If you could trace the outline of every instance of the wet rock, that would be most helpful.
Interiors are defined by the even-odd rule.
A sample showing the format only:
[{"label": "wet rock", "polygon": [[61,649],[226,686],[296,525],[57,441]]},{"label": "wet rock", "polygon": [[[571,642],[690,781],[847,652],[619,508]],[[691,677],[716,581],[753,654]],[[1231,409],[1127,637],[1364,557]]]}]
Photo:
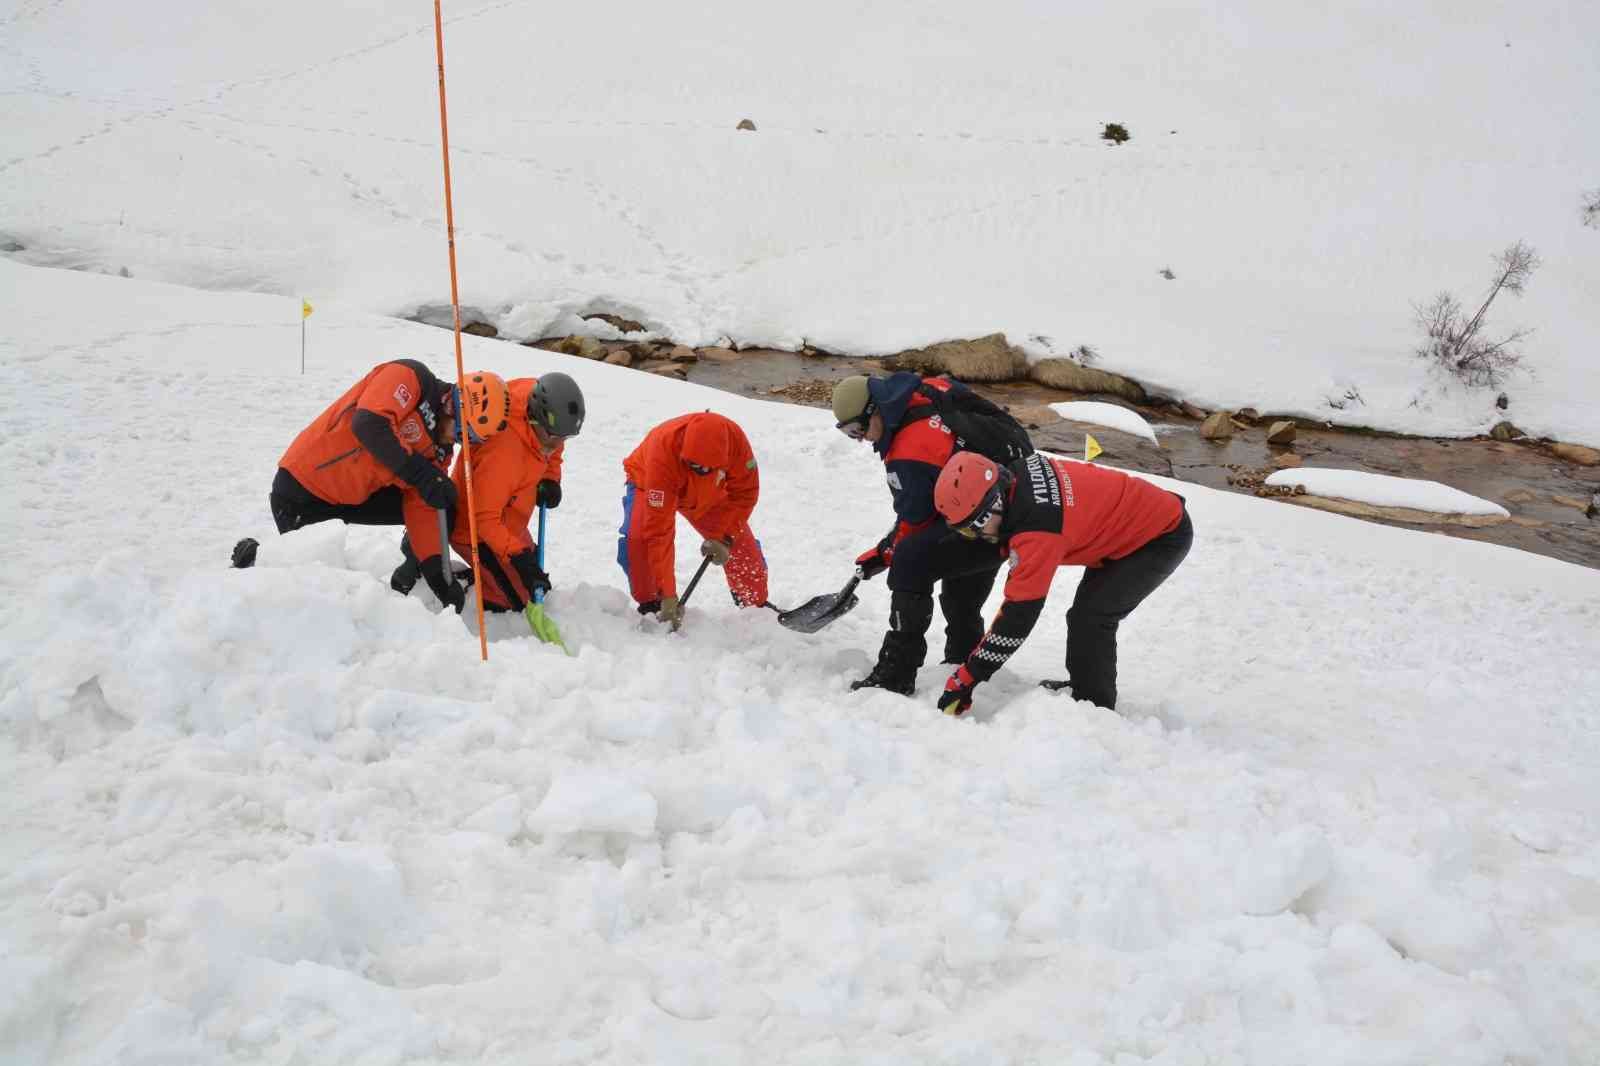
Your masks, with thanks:
[{"label": "wet rock", "polygon": [[1240,409],[1234,413],[1233,418],[1247,426],[1253,426],[1259,421],[1260,417],[1258,411],[1252,407],[1246,407]]},{"label": "wet rock", "polygon": [[1233,423],[1227,411],[1218,411],[1213,413],[1204,420],[1199,431],[1203,438],[1211,440],[1225,440],[1232,437],[1234,428]]},{"label": "wet rock", "polygon": [[1549,445],[1549,450],[1558,457],[1567,461],[1584,466],[1593,466],[1600,465],[1600,450],[1576,444],[1557,442]]},{"label": "wet rock", "polygon": [[[1555,494],[1550,497],[1551,501],[1557,505],[1570,507],[1580,511],[1588,511],[1593,505],[1591,499]],[[1511,499],[1512,494],[1507,493],[1507,500]]]},{"label": "wet rock", "polygon": [[595,360],[603,359],[606,354],[606,348],[597,339],[586,336],[572,335],[559,340],[554,350],[562,353]]},{"label": "wet rock", "polygon": [[1013,380],[1027,372],[1026,357],[1007,343],[1004,333],[995,333],[980,338],[942,342],[919,349],[906,350],[884,358],[883,363],[888,369],[914,371],[925,374],[948,374],[966,382],[1000,382]]},{"label": "wet rock", "polygon": [[1203,421],[1207,416],[1207,412],[1197,406],[1187,402],[1182,402],[1178,405],[1185,416],[1198,421]]},{"label": "wet rock", "polygon": [[1494,425],[1490,431],[1491,438],[1497,441],[1506,442],[1512,441],[1525,435],[1521,430],[1509,421],[1502,421]]},{"label": "wet rock", "polygon": [[1272,457],[1271,465],[1277,469],[1300,468],[1305,460],[1300,456],[1291,452]]},{"label": "wet rock", "polygon": [[463,333],[479,337],[492,338],[498,337],[498,331],[496,327],[488,323],[475,321],[462,326]]},{"label": "wet rock", "polygon": [[1045,386],[1081,393],[1113,395],[1136,403],[1144,403],[1147,396],[1142,386],[1131,379],[1109,372],[1084,366],[1076,361],[1062,358],[1046,358],[1032,364],[1027,370],[1029,379]]},{"label": "wet rock", "polygon": [[1293,442],[1296,436],[1296,425],[1293,421],[1283,420],[1272,423],[1267,432],[1267,443],[1277,445],[1287,445]]},{"label": "wet rock", "polygon": [[699,360],[699,356],[695,349],[682,345],[674,345],[669,352],[666,358],[675,363],[694,363]]},{"label": "wet rock", "polygon": [[625,333],[646,331],[646,327],[639,322],[609,313],[593,313],[582,316],[584,320],[593,321],[602,321]]},{"label": "wet rock", "polygon": [[605,356],[604,363],[626,367],[631,367],[635,356],[626,348],[614,348]]},{"label": "wet rock", "polygon": [[1055,424],[1062,421],[1061,417],[1050,405],[1018,405],[1009,409],[1009,413],[1027,428],[1031,430]]},{"label": "wet rock", "polygon": [[1504,502],[1520,504],[1527,503],[1537,498],[1537,494],[1529,489],[1523,488],[1517,488],[1505,493],[1503,498]]},{"label": "wet rock", "polygon": [[758,130],[755,124],[750,118],[745,118],[740,121],[736,127],[738,130],[753,131]]},{"label": "wet rock", "polygon": [[700,358],[721,362],[731,362],[737,360],[741,354],[729,348],[717,347],[699,349]]},{"label": "wet rock", "polygon": [[667,362],[656,362],[642,365],[638,368],[646,372],[679,380],[686,380],[688,368],[687,364]]}]

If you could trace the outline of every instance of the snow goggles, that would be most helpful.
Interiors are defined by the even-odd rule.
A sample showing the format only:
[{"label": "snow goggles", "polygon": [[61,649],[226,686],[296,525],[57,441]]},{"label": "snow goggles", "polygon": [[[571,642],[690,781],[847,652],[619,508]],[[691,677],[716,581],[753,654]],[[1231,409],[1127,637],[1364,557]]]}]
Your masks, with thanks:
[{"label": "snow goggles", "polygon": [[985,495],[978,508],[968,519],[959,523],[949,523],[951,529],[960,536],[969,540],[979,538],[982,527],[988,523],[995,514],[1001,497],[1000,486],[996,485]]},{"label": "snow goggles", "polygon": [[860,414],[851,419],[835,423],[836,427],[852,440],[859,440],[864,437],[870,423],[870,419],[876,408],[876,404],[869,400]]}]

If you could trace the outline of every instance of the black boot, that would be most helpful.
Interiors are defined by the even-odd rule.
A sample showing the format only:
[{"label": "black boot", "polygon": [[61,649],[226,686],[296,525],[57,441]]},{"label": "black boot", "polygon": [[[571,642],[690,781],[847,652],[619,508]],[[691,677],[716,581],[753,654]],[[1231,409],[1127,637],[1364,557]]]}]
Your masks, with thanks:
[{"label": "black boot", "polygon": [[393,571],[390,581],[391,589],[403,595],[408,595],[421,577],[419,562],[411,548],[408,536],[402,536],[401,549],[404,556],[403,562]]},{"label": "black boot", "polygon": [[851,690],[872,687],[881,688],[908,696],[914,693],[917,672],[926,658],[927,646],[925,636],[932,619],[933,596],[925,593],[906,593],[897,591],[892,594],[890,617],[891,628],[883,640],[877,663],[865,678],[852,683]]},{"label": "black boot", "polygon": [[1072,684],[1070,680],[1044,680],[1038,683],[1040,687],[1052,692],[1057,693],[1064,691],[1070,696],[1072,693]]},{"label": "black boot", "polygon": [[247,537],[238,541],[234,547],[232,554],[232,566],[237,569],[249,568],[254,565],[259,544],[255,539]]}]

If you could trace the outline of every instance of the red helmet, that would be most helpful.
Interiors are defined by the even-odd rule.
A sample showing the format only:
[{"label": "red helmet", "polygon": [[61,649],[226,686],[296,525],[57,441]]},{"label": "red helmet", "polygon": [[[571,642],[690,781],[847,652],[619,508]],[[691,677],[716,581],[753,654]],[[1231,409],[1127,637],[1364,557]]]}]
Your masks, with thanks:
[{"label": "red helmet", "polygon": [[978,453],[964,451],[955,453],[944,467],[935,485],[934,500],[936,508],[952,528],[970,525],[975,518],[992,511],[1008,479],[1006,471],[992,460]]}]

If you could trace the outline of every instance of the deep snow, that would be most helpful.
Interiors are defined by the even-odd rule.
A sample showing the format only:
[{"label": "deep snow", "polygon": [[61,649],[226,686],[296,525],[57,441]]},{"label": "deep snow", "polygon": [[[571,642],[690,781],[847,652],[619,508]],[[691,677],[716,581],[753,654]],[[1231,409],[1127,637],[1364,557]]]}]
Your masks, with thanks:
[{"label": "deep snow", "polygon": [[[430,328],[319,308],[305,377],[299,376],[297,303],[0,264],[0,426],[6,437],[0,671],[0,988],[0,1058],[9,1063],[276,1062],[1589,1063],[1600,1041],[1599,802],[1599,573],[1521,552],[1372,525],[1182,484],[1199,532],[1193,555],[1123,629],[1121,716],[1044,694],[1034,682],[1059,671],[1069,570],[1032,638],[960,721],[932,706],[945,669],[928,665],[917,698],[847,693],[886,621],[882,587],[834,627],[808,638],[734,609],[714,576],[697,593],[684,634],[670,638],[635,617],[613,560],[622,456],[654,421],[700,406],[724,411],[749,429],[765,478],[755,519],[780,603],[836,587],[888,518],[880,465],[814,410],[757,402],[593,363],[467,338],[468,364],[517,373],[560,367],[590,392],[590,420],[568,452],[568,494],[549,531],[552,610],[577,655],[569,658],[498,619],[487,665],[460,619],[388,590],[397,533],[332,525],[274,538],[264,499],[276,457],[302,424],[376,359],[407,353],[447,367],[448,336]],[[229,546],[244,532],[264,539],[257,569],[227,570]]]}]

